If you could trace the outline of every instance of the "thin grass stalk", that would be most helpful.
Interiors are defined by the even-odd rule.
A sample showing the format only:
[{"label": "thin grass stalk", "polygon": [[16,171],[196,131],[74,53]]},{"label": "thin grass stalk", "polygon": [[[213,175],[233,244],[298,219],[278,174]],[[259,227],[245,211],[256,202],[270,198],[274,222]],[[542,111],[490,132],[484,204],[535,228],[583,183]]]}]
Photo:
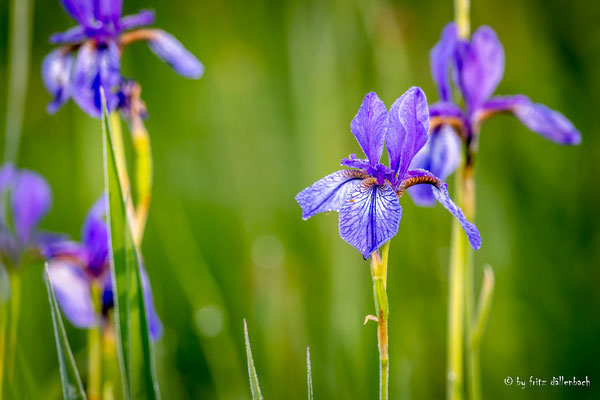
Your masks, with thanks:
[{"label": "thin grass stalk", "polygon": [[[99,322],[88,330],[88,399],[91,400],[101,400],[102,376],[102,343],[101,322]],[[92,300],[96,311],[99,311],[101,297],[100,287],[96,284],[92,284],[91,291]]]},{"label": "thin grass stalk", "polygon": [[33,0],[13,0],[11,9],[10,32],[10,61],[6,123],[6,137],[4,155],[4,162],[17,163],[24,111],[24,106],[27,88],[30,61],[31,33],[31,23],[33,4]]}]

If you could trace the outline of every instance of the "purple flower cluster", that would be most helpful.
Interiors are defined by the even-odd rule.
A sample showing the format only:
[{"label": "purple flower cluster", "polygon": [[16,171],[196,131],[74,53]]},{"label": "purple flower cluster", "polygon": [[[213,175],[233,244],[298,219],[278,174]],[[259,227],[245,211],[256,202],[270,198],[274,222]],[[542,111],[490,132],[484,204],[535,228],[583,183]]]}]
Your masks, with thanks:
[{"label": "purple flower cluster", "polygon": [[38,173],[25,169],[17,169],[11,164],[5,164],[0,170],[0,261],[3,266],[19,267],[24,253],[31,250],[36,251],[41,244],[54,240],[56,236],[39,231],[37,227],[50,208],[52,201],[52,193],[46,180]]},{"label": "purple flower cluster", "polygon": [[[113,306],[113,293],[109,259],[109,242],[108,229],[105,217],[107,206],[107,196],[102,196],[90,210],[83,225],[81,243],[65,240],[53,243],[44,247],[44,254],[48,262],[48,275],[59,304],[65,315],[73,325],[82,328],[89,328],[99,323],[100,317],[94,307],[91,287],[93,283],[101,289],[102,297],[101,309],[104,316]],[[157,339],[162,333],[162,325],[154,309],[150,283],[146,273],[142,268],[142,283],[149,328],[152,338]]]},{"label": "purple flower cluster", "polygon": [[149,25],[155,21],[153,11],[144,10],[134,15],[122,17],[122,0],[61,0],[64,9],[77,21],[78,25],[66,31],[51,36],[50,42],[63,45],[52,51],[44,60],[42,66],[42,75],[45,86],[54,98],[47,108],[50,113],[57,111],[71,96],[79,107],[91,116],[100,117],[101,111],[100,87],[104,87],[109,112],[127,104],[127,80],[121,77],[120,58],[124,47],[135,41],[146,41],[153,52],[182,76],[190,78],[199,78],[203,72],[203,65],[169,33],[156,29],[141,29],[129,32],[131,29]]},{"label": "purple flower cluster", "polygon": [[[431,67],[433,78],[438,88],[440,101],[431,106],[430,111],[432,130],[428,142],[412,161],[411,168],[427,169],[444,180],[457,168],[461,158],[462,145],[461,138],[469,146],[476,147],[481,123],[492,115],[503,112],[512,113],[526,126],[533,131],[554,142],[566,145],[575,145],[581,142],[580,132],[560,113],[550,109],[545,105],[534,103],[525,95],[502,96],[491,97],[503,76],[505,60],[504,50],[495,33],[490,27],[484,26],[477,29],[469,40],[459,38],[456,25],[450,22],[443,30],[440,40],[431,51]],[[412,198],[418,205],[431,205],[435,200],[433,191],[427,187],[420,186],[409,189]],[[455,86],[461,94],[464,105],[464,110],[453,102],[452,95],[451,75]]]},{"label": "purple flower cluster", "polygon": [[[355,170],[341,170],[327,176],[300,192],[295,198],[303,210],[303,218],[307,219],[320,212],[339,211],[339,230],[342,238],[357,249],[366,260],[371,254],[397,234],[402,214],[399,198],[408,187],[424,184],[430,186],[438,201],[453,215],[457,218],[466,233],[473,248],[478,249],[482,243],[476,227],[468,221],[449,196],[446,183],[427,170],[410,168],[412,160],[427,142],[429,126],[429,109],[425,95],[419,87],[413,87],[394,102],[389,111],[376,94],[372,92],[366,95],[358,112],[351,124],[351,130],[367,158],[359,159],[353,154],[348,159],[343,159],[341,164]],[[389,156],[389,166],[379,163],[385,143]]]}]

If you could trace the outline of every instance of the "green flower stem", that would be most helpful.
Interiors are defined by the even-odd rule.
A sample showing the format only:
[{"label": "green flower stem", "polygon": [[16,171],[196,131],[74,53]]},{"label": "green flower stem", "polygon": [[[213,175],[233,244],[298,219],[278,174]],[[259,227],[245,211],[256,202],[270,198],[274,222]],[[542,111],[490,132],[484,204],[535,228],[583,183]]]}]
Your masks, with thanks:
[{"label": "green flower stem", "polygon": [[[102,339],[101,334],[102,326],[100,319],[99,319],[97,324],[92,327],[88,330],[88,391],[88,400],[101,400],[102,363]],[[100,286],[96,283],[91,284],[91,295],[94,307],[97,313],[101,311],[100,307],[101,295]]]},{"label": "green flower stem", "polygon": [[6,360],[6,365],[7,377],[9,381],[12,381],[14,372],[14,363],[16,350],[19,319],[21,304],[21,271],[18,269],[9,272],[11,284],[10,313],[8,340],[8,350]]},{"label": "green flower stem", "polygon": [[378,250],[371,257],[371,269],[373,282],[375,306],[377,315],[377,330],[379,354],[380,366],[380,400],[388,400],[389,374],[388,332],[388,323],[389,309],[386,288],[388,255],[390,242],[388,242],[381,248],[381,256]]},{"label": "green flower stem", "polygon": [[[464,331],[464,280],[466,249],[467,244],[466,239],[456,218],[452,225],[452,231],[449,276],[448,326],[447,347],[447,400],[458,400],[463,399],[463,375],[464,365],[463,361]],[[457,192],[455,196],[459,205],[462,197],[462,192],[458,184],[456,190]],[[457,173],[457,177],[461,176],[461,169]]]},{"label": "green flower stem", "polygon": [[470,4],[470,0],[454,0],[455,14],[455,21],[457,25],[458,29],[458,33],[461,38],[468,38],[470,31],[470,21],[469,14]]},{"label": "green flower stem", "polygon": [[0,304],[0,400],[2,400],[3,396],[4,369],[6,360],[5,358],[6,342],[6,337],[8,317],[8,302]]}]

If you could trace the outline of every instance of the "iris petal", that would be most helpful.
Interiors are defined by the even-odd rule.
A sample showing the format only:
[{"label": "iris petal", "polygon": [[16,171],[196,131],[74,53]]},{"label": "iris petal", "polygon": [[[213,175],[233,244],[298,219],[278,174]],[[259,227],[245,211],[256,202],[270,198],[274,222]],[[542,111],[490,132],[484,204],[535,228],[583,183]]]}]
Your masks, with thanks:
[{"label": "iris petal", "polygon": [[102,196],[94,205],[88,213],[82,229],[82,240],[89,254],[89,268],[93,270],[91,272],[97,275],[101,273],[108,259],[108,231],[106,221],[104,217],[107,208],[106,204],[107,200],[106,196]]},{"label": "iris petal", "polygon": [[51,35],[49,41],[54,44],[77,43],[84,41],[87,37],[85,29],[82,25],[78,25],[71,28],[66,31],[58,33]]},{"label": "iris petal", "polygon": [[433,189],[433,193],[435,197],[453,216],[457,218],[462,228],[466,233],[472,247],[477,251],[481,245],[481,239],[480,234],[475,225],[468,221],[462,211],[453,201],[450,197],[447,188],[447,184],[428,171],[415,169],[408,171],[407,178],[413,178],[426,177],[430,178],[437,184],[431,184],[431,181],[427,183]]},{"label": "iris petal", "polygon": [[338,211],[350,192],[367,176],[360,171],[354,170],[340,170],[329,175],[316,182],[302,191],[296,196],[296,200],[304,212],[302,216],[305,220],[320,212]]},{"label": "iris petal", "polygon": [[458,78],[460,87],[469,112],[474,112],[492,95],[503,76],[504,72],[505,59],[504,52],[502,45],[498,39],[496,34],[489,26],[482,26],[475,31],[470,42],[461,42],[457,48],[457,56]]},{"label": "iris petal", "polygon": [[61,0],[61,2],[66,11],[78,22],[82,25],[87,27],[93,25],[94,21],[94,16],[93,1],[87,0]]},{"label": "iris petal", "polygon": [[369,258],[371,254],[397,234],[402,214],[402,209],[399,203],[396,193],[388,183],[378,186],[373,178],[363,181],[352,190],[340,209],[339,222],[339,230],[342,238],[362,253],[364,259]]},{"label": "iris petal", "polygon": [[90,286],[88,281],[81,271],[71,264],[58,261],[50,261],[48,264],[48,275],[59,304],[63,312],[69,321],[75,326],[81,328],[88,328],[93,326],[97,323],[98,317],[94,310],[90,290]]},{"label": "iris petal", "polygon": [[534,103],[526,96],[522,95],[516,95],[514,96],[498,96],[491,99],[483,106],[478,116],[483,120],[493,113],[502,112],[512,112],[525,126],[549,140],[560,144],[569,145],[578,145],[581,141],[581,136],[579,132],[573,125],[564,115],[557,111],[553,110],[542,104]]},{"label": "iris petal", "polygon": [[400,180],[408,169],[413,158],[417,153],[427,142],[429,125],[429,113],[426,96],[420,88],[416,87],[412,87],[393,103],[390,109],[389,116],[389,124],[386,135],[386,146],[389,153],[390,167],[397,175]]},{"label": "iris petal", "polygon": [[11,200],[14,222],[14,227],[19,241],[22,245],[29,244],[33,230],[47,213],[51,204],[51,190],[46,180],[40,175],[32,171],[25,170],[21,170],[17,176]]},{"label": "iris petal", "polygon": [[73,54],[62,48],[54,50],[45,57],[42,64],[42,76],[45,87],[53,96],[53,100],[49,103],[47,108],[49,113],[54,113],[69,99],[71,88],[71,82],[70,82],[74,58]]},{"label": "iris petal", "polygon": [[155,19],[155,15],[153,11],[149,10],[143,10],[138,13],[133,15],[129,15],[122,18],[119,22],[119,26],[120,30],[127,30],[141,26],[145,26],[153,24]]},{"label": "iris petal", "polygon": [[382,155],[386,131],[388,124],[388,115],[386,106],[383,102],[374,92],[370,92],[365,96],[357,114],[351,122],[351,130],[368,159],[372,165],[376,165],[379,161]]},{"label": "iris petal", "polygon": [[80,48],[75,64],[73,76],[73,97],[79,107],[91,116],[98,118],[101,116],[101,108],[100,87],[104,88],[108,108],[110,112],[118,105],[119,99],[117,91],[120,81],[120,57],[118,48],[115,43],[111,42],[98,48],[93,42],[88,42]]},{"label": "iris petal", "polygon": [[168,33],[161,30],[154,30],[152,38],[148,40],[148,45],[155,55],[172,67],[177,73],[185,77],[190,78],[197,79],[201,77],[204,71],[204,67],[194,55],[184,48],[182,44],[174,37]]},{"label": "iris petal", "polygon": [[457,28],[455,23],[448,23],[443,30],[440,39],[430,52],[430,61],[432,75],[438,89],[441,101],[450,101],[452,96],[449,71],[452,64],[453,64],[457,40]]},{"label": "iris petal", "polygon": [[[434,175],[444,180],[455,171],[459,164],[461,159],[461,141],[453,129],[446,125],[444,125],[432,132],[427,143],[414,158],[410,165],[410,169],[421,169],[429,171]],[[409,188],[408,191],[411,197],[416,204],[422,206],[432,206],[435,202],[435,198],[432,187],[428,185],[417,185]]]},{"label": "iris petal", "polygon": [[117,24],[122,12],[122,0],[93,0],[94,10],[94,15],[97,20],[106,23],[111,22]]},{"label": "iris petal", "polygon": [[163,329],[162,324],[159,318],[155,309],[154,304],[152,292],[148,275],[145,269],[141,269],[141,276],[142,286],[145,304],[148,326],[152,339],[155,340],[159,339],[162,335]]}]

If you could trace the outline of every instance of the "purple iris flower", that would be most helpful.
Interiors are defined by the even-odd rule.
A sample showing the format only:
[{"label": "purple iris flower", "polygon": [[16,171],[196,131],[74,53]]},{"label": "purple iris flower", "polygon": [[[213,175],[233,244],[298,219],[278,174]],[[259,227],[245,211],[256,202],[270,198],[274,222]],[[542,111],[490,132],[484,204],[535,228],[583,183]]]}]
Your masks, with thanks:
[{"label": "purple iris flower", "polygon": [[[525,95],[502,96],[492,96],[504,73],[505,56],[503,48],[494,31],[489,26],[483,26],[477,29],[469,40],[459,38],[456,25],[450,22],[443,30],[440,40],[433,48],[430,55],[432,75],[438,89],[440,101],[430,107],[431,133],[427,144],[414,158],[411,167],[428,169],[442,179],[446,179],[457,167],[461,158],[462,140],[472,149],[476,149],[481,123],[492,115],[503,112],[513,114],[526,126],[533,131],[554,142],[566,145],[577,145],[581,142],[580,132],[560,113],[550,109],[545,105],[534,103]],[[420,186],[409,189],[412,198],[418,205],[431,205],[435,200],[433,192],[430,188]],[[452,101],[451,74],[455,86],[461,94],[464,104],[464,110]]]},{"label": "purple iris flower", "polygon": [[3,266],[18,267],[25,252],[32,250],[37,252],[40,245],[52,240],[55,236],[39,231],[37,227],[50,208],[52,201],[52,196],[50,187],[45,179],[37,173],[26,169],[17,169],[11,164],[5,164],[0,170],[0,259]]},{"label": "purple iris flower", "polygon": [[134,28],[150,25],[155,21],[153,11],[144,10],[134,15],[122,17],[122,0],[61,0],[64,9],[77,21],[78,25],[64,32],[52,35],[49,40],[54,44],[63,45],[52,51],[44,60],[42,66],[42,77],[47,90],[55,97],[48,107],[48,111],[54,114],[71,96],[84,112],[94,117],[101,117],[100,87],[104,88],[108,110],[111,111],[121,106],[123,81],[120,70],[120,58],[124,47],[133,42],[142,40],[147,42],[150,48],[157,56],[168,64],[181,76],[198,79],[203,73],[203,67],[196,57],[186,50],[178,40],[168,33],[157,29],[140,29],[128,32]]},{"label": "purple iris flower", "polygon": [[[419,87],[413,87],[395,101],[388,112],[384,103],[372,92],[366,95],[358,112],[351,124],[351,131],[368,159],[359,159],[353,154],[342,160],[341,165],[358,169],[337,171],[325,177],[299,193],[296,198],[303,211],[303,219],[307,219],[320,212],[339,211],[339,230],[342,238],[357,249],[366,260],[371,254],[397,234],[402,214],[399,199],[406,189],[415,185],[426,184],[432,187],[438,201],[453,215],[457,218],[466,233],[473,248],[478,249],[481,244],[479,232],[473,224],[467,221],[461,210],[454,203],[447,192],[447,184],[427,170],[409,168],[412,160],[427,141],[429,126],[429,111],[425,95]],[[379,162],[384,148],[384,141],[389,155],[389,167]]]},{"label": "purple iris flower", "polygon": [[[44,250],[45,256],[48,261],[48,275],[60,306],[66,316],[72,324],[80,328],[89,328],[97,324],[100,319],[94,308],[91,293],[91,285],[96,284],[102,289],[102,313],[105,317],[114,304],[109,259],[109,239],[107,225],[105,218],[107,207],[107,196],[102,196],[90,210],[83,225],[81,243],[66,240],[47,246]],[[142,284],[150,333],[153,339],[158,339],[162,333],[162,325],[155,311],[149,280],[146,272],[142,268]]]}]

